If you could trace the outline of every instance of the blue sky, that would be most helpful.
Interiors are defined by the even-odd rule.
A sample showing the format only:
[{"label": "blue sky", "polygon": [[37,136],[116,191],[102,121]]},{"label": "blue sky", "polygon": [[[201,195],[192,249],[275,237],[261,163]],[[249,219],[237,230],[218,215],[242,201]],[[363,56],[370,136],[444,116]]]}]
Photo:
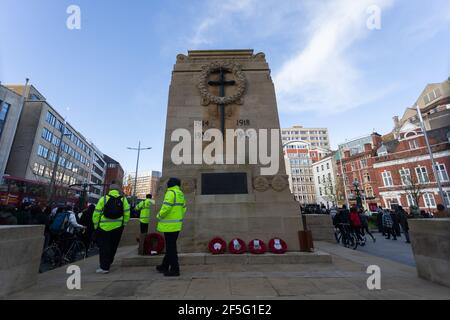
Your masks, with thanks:
[{"label": "blue sky", "polygon": [[[23,0],[0,0],[0,79],[2,83],[23,83],[26,76],[45,95],[51,105],[68,118],[69,122],[107,154],[121,162],[126,172],[134,171],[136,155],[125,147],[137,145],[139,138],[145,146],[154,147],[142,155],[141,171],[161,169],[168,90],[172,68],[178,53],[186,53],[188,49],[216,49],[249,48],[266,53],[276,87],[282,127],[297,125],[329,127],[332,145],[372,132],[385,133],[392,129],[392,116],[402,114],[405,108],[413,104],[427,83],[444,81],[450,74],[450,2],[446,0],[418,1],[396,0],[341,0],[329,1],[221,0],[158,1],[56,0],[29,1]],[[81,30],[66,29],[67,7],[73,3],[81,8]],[[367,8],[374,4],[381,8],[381,30],[369,30],[366,26]]]}]

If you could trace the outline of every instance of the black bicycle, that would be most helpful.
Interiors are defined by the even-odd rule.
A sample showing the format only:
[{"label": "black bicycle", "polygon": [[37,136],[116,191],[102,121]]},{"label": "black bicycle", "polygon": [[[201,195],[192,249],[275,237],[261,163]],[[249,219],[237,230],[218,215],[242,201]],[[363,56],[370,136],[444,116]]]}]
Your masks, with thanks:
[{"label": "black bicycle", "polygon": [[41,257],[41,261],[39,271],[40,273],[52,270],[66,264],[85,259],[87,254],[86,248],[83,242],[79,238],[80,233],[84,232],[84,230],[76,230],[73,235],[59,237],[54,240],[49,246],[44,249]]},{"label": "black bicycle", "polygon": [[342,243],[343,246],[347,248],[351,248],[354,250],[356,250],[359,244],[359,241],[357,236],[350,226],[350,224],[344,223],[339,223],[337,228],[336,226],[335,229],[335,238],[338,244]]}]

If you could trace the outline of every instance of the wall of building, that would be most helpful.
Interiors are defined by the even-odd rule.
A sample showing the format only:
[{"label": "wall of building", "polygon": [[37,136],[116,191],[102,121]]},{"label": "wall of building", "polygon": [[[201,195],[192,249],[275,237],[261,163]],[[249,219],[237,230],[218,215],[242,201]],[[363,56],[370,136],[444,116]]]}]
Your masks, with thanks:
[{"label": "wall of building", "polygon": [[0,112],[4,104],[9,105],[6,115],[5,119],[0,119],[4,121],[3,127],[0,133],[0,181],[1,181],[6,169],[8,160],[12,146],[13,146],[14,138],[19,122],[20,116],[22,109],[22,97],[9,89],[5,87],[0,85]]}]

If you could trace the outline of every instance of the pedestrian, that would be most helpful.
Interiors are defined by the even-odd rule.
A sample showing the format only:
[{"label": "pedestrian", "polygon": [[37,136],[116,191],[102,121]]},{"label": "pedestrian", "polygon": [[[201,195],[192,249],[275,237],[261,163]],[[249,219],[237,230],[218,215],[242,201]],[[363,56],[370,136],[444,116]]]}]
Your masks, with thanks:
[{"label": "pedestrian", "polygon": [[409,232],[408,216],[406,212],[402,207],[403,206],[398,206],[397,209],[397,215],[399,218],[399,223],[401,227],[406,239],[406,243],[410,243]]},{"label": "pedestrian", "polygon": [[108,194],[100,198],[96,206],[93,216],[93,224],[96,231],[96,237],[99,250],[99,255],[100,265],[96,272],[96,273],[105,274],[109,273],[112,264],[124,229],[130,218],[130,209],[128,201],[121,191],[120,186],[116,184],[111,184]]},{"label": "pedestrian", "polygon": [[391,215],[388,209],[385,209],[383,213],[382,219],[383,223],[383,228],[387,236],[386,239],[390,239],[392,234],[393,237],[393,240],[397,240],[397,238],[395,233],[393,230],[393,223]]},{"label": "pedestrian", "polygon": [[383,224],[383,214],[384,212],[381,206],[379,206],[377,210],[377,221],[378,231],[384,236],[386,236],[385,229],[384,231]]},{"label": "pedestrian", "polygon": [[155,203],[153,199],[152,198],[152,194],[146,194],[146,199],[142,201],[136,206],[136,210],[140,212],[139,216],[140,224],[140,230],[141,234],[145,234],[145,236],[148,232],[148,230],[150,215],[150,209],[151,205]]},{"label": "pedestrian", "polygon": [[334,218],[336,215],[338,211],[337,207],[333,205],[330,210],[330,214],[332,219],[334,220]]},{"label": "pedestrian", "polygon": [[352,229],[361,245],[363,245],[363,238],[361,235],[361,227],[362,225],[360,217],[358,213],[358,209],[356,207],[352,207],[350,210],[350,224]]},{"label": "pedestrian", "polygon": [[360,210],[359,214],[361,222],[361,233],[363,237],[365,236],[365,232],[371,237],[374,243],[376,242],[376,240],[372,233],[370,232],[369,227],[368,218],[366,214],[366,213],[361,210]]},{"label": "pedestrian", "polygon": [[397,237],[401,237],[401,232],[400,228],[399,219],[397,212],[399,211],[397,211],[398,205],[395,210],[391,210],[391,212],[390,212],[393,224],[392,228]]},{"label": "pedestrian", "polygon": [[95,204],[90,204],[88,207],[81,212],[80,223],[81,224],[87,227],[86,228],[86,229],[82,236],[82,240],[86,248],[86,253],[87,255],[92,241],[94,231],[93,216],[95,208]]},{"label": "pedestrian", "polygon": [[185,197],[184,194],[180,188],[182,182],[177,178],[170,178],[167,183],[167,188],[161,209],[157,215],[158,222],[157,227],[157,231],[164,233],[164,235],[166,246],[166,252],[162,264],[156,267],[158,271],[169,277],[179,276],[180,274],[177,251],[177,240],[180,232],[183,226],[183,221],[186,211]]}]

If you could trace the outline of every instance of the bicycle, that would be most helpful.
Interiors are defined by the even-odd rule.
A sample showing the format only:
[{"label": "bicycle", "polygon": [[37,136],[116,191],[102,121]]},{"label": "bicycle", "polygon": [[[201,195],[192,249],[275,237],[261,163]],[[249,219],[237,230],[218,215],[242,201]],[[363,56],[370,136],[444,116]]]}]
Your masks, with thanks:
[{"label": "bicycle", "polygon": [[337,227],[336,229],[335,227],[335,238],[338,244],[342,242],[342,243],[346,248],[350,248],[350,247],[354,250],[356,250],[359,244],[359,242],[358,238],[352,229],[351,230],[350,224],[344,223],[340,223],[337,225],[341,226],[341,228]]},{"label": "bicycle", "polygon": [[[52,270],[66,264],[81,260],[86,258],[87,253],[86,248],[83,242],[79,239],[78,235],[80,231],[76,230],[74,234],[67,237],[60,237],[56,239],[47,247],[44,250],[41,257],[41,262],[39,270],[40,274],[41,273]],[[70,244],[66,250],[66,245],[70,240]]]}]

